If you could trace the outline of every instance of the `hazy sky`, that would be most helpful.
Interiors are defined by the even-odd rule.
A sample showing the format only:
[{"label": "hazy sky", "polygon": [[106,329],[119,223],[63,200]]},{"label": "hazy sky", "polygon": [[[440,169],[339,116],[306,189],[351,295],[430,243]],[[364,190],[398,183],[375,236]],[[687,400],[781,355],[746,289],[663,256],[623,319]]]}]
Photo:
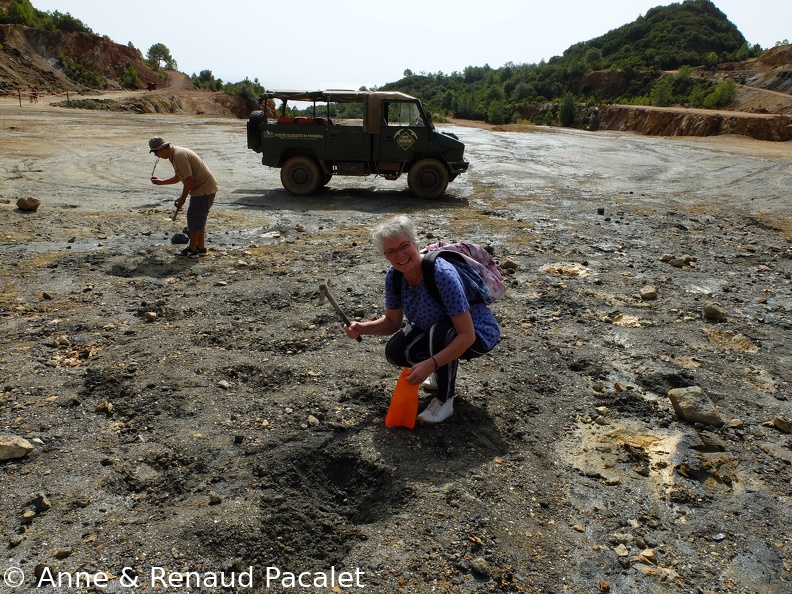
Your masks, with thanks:
[{"label": "hazy sky", "polygon": [[[211,2],[180,0],[143,0],[115,2],[104,0],[31,0],[36,9],[72,14],[95,32],[122,44],[131,43],[145,54],[155,42],[167,46],[181,71],[191,75],[207,69],[226,83],[255,78],[268,89],[360,88],[381,85],[401,79],[406,68],[418,73],[463,71],[466,66],[537,63],[563,53],[571,44],[595,38],[632,21],[652,7],[672,4],[661,0],[487,0],[473,3],[432,0],[401,0],[394,2],[351,0],[301,0],[289,2],[234,0]],[[715,0],[715,4],[754,46],[773,47],[777,41],[792,38],[792,0]]]}]

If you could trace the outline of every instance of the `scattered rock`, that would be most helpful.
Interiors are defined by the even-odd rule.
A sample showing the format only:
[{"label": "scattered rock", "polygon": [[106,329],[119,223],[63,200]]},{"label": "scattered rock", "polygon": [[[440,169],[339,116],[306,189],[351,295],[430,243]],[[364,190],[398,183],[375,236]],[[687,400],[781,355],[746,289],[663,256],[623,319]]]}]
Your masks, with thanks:
[{"label": "scattered rock", "polygon": [[189,244],[189,238],[187,234],[182,232],[174,234],[171,238],[171,244],[178,244],[182,245],[185,244]]},{"label": "scattered rock", "polygon": [[52,507],[51,503],[48,499],[45,494],[39,493],[30,503],[33,507],[36,513],[41,513],[50,510]]},{"label": "scattered rock", "polygon": [[782,432],[787,434],[792,433],[792,425],[789,420],[788,420],[782,416],[777,416],[767,425],[774,427]]},{"label": "scattered rock", "polygon": [[17,200],[17,206],[20,210],[27,211],[36,211],[41,204],[41,200],[34,197],[22,197]]},{"label": "scattered rock", "polygon": [[727,317],[726,311],[720,306],[712,302],[707,302],[704,306],[702,310],[705,319],[709,320],[722,321],[726,319]]},{"label": "scattered rock", "polygon": [[672,389],[667,393],[675,412],[680,419],[692,423],[697,422],[718,427],[722,426],[724,422],[718,413],[717,409],[710,399],[706,396],[701,388],[697,386],[690,386],[692,387]]},{"label": "scattered rock", "polygon": [[640,295],[641,299],[645,301],[657,299],[658,295],[656,288],[653,286],[649,285],[644,287],[640,291]]},{"label": "scattered rock", "polygon": [[519,268],[519,263],[510,257],[506,257],[501,261],[500,266],[502,269],[509,270],[515,270]]},{"label": "scattered rock", "polygon": [[95,407],[95,412],[99,413],[102,412],[110,416],[113,414],[113,408],[114,410],[113,404],[106,400],[101,402],[101,403]]},{"label": "scattered rock", "polygon": [[473,572],[477,574],[482,576],[489,577],[491,573],[491,569],[490,565],[486,559],[482,557],[475,557],[470,563],[470,567]]},{"label": "scattered rock", "polygon": [[158,315],[156,312],[152,312],[148,311],[150,312],[145,312],[144,316],[146,320],[146,321],[151,322],[157,321]]},{"label": "scattered rock", "polygon": [[8,436],[0,436],[0,460],[5,460],[21,458],[33,451],[33,446],[24,438],[16,436],[6,437]]}]

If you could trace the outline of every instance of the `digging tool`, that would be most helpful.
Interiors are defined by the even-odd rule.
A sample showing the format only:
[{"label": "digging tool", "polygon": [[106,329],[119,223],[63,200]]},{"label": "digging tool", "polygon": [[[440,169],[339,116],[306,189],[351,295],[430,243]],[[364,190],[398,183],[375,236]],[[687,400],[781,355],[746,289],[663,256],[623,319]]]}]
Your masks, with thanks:
[{"label": "digging tool", "polygon": [[178,205],[178,199],[174,200],[175,211],[173,215],[172,216],[172,221],[175,221],[181,209]]},{"label": "digging tool", "polygon": [[[342,320],[345,326],[350,326],[350,320],[339,306],[329,290],[329,278],[323,283],[321,283],[319,288],[320,292],[320,300],[319,304],[322,305],[325,300],[329,301],[334,310],[336,311]],[[358,336],[356,341],[361,342],[362,341],[362,337]]]},{"label": "digging tool", "polygon": [[159,161],[159,156],[155,162],[154,166],[152,170],[150,178],[151,177],[153,177],[156,167]]}]

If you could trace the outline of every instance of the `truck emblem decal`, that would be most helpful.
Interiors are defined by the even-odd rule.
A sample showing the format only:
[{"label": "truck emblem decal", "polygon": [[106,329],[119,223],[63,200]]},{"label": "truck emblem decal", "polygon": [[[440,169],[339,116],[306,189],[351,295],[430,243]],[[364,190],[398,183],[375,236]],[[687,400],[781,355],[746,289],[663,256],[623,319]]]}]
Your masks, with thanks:
[{"label": "truck emblem decal", "polygon": [[394,136],[395,142],[405,151],[414,145],[417,140],[417,136],[415,132],[411,130],[407,129],[400,129]]}]

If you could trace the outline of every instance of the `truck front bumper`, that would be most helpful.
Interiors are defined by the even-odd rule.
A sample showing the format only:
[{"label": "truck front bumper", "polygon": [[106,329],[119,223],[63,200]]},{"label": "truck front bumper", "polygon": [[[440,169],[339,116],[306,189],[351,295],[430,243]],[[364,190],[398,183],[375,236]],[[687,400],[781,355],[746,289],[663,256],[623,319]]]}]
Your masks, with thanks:
[{"label": "truck front bumper", "polygon": [[462,161],[456,162],[448,162],[448,166],[451,174],[451,179],[455,178],[456,176],[467,171],[469,165],[469,161],[463,158]]}]

